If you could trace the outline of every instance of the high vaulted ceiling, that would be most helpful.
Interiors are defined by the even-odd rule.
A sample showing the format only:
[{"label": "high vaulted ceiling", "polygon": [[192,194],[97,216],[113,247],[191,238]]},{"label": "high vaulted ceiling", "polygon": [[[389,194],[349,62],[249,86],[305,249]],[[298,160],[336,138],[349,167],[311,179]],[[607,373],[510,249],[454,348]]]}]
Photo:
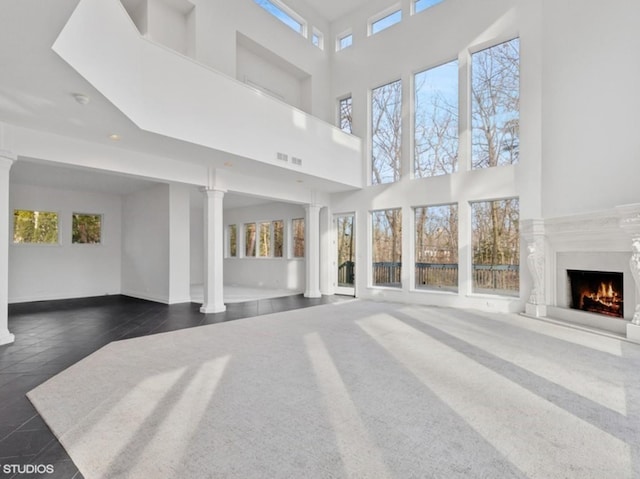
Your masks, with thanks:
[{"label": "high vaulted ceiling", "polygon": [[332,22],[350,12],[366,4],[368,0],[306,0],[306,2],[320,14],[329,21]]}]

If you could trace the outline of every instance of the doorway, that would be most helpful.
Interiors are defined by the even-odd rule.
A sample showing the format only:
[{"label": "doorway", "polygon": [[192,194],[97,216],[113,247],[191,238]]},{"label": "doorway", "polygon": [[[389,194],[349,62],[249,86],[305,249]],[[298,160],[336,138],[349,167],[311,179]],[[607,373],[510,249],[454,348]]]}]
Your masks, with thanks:
[{"label": "doorway", "polygon": [[335,288],[336,294],[355,296],[355,256],[356,258],[355,218],[355,214],[343,214],[334,216],[334,226],[336,234],[335,245],[336,260],[335,263],[336,267]]}]

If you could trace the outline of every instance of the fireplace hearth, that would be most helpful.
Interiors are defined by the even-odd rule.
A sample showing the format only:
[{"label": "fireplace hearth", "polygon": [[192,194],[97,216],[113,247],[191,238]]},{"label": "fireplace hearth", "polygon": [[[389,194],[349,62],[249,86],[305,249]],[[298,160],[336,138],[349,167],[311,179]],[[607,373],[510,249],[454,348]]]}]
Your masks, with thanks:
[{"label": "fireplace hearth", "polygon": [[570,308],[604,315],[619,318],[624,318],[623,287],[623,273],[611,272],[576,270],[567,270],[569,282],[570,302]]}]

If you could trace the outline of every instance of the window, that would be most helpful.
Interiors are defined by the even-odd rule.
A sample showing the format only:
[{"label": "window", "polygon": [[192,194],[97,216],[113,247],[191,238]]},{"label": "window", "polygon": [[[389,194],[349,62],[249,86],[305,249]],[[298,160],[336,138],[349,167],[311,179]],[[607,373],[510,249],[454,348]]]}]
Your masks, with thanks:
[{"label": "window", "polygon": [[306,37],[306,23],[297,14],[287,7],[279,2],[267,0],[254,0],[256,4],[257,4],[273,16],[298,33]]},{"label": "window", "polygon": [[245,230],[245,257],[256,257],[256,224],[254,223],[244,224]]},{"label": "window", "polygon": [[418,13],[427,9],[430,7],[442,2],[444,0],[414,0],[414,13]]},{"label": "window", "polygon": [[273,257],[283,257],[284,233],[284,222],[281,220],[273,221]]},{"label": "window", "polygon": [[399,180],[401,173],[401,126],[402,116],[401,108],[402,100],[401,81],[399,80],[372,90],[372,104],[371,108],[372,116],[371,130],[372,134],[371,140],[372,156],[372,184],[378,184],[391,183]]},{"label": "window", "polygon": [[264,222],[259,224],[259,256],[264,257],[271,257],[271,222]]},{"label": "window", "polygon": [[337,48],[335,48],[339,51],[351,46],[352,46],[353,42],[353,37],[351,33],[346,33],[338,37],[337,44]]},{"label": "window", "polygon": [[305,253],[305,230],[304,219],[301,218],[297,219],[293,219],[292,222],[293,251],[293,257],[304,257]]},{"label": "window", "polygon": [[339,99],[339,125],[341,130],[347,133],[352,133],[352,97],[351,96]]},{"label": "window", "polygon": [[72,243],[77,244],[101,244],[102,215],[97,214],[87,214],[73,213],[72,218]]},{"label": "window", "polygon": [[518,163],[519,156],[519,40],[515,39],[473,54],[471,64],[472,114],[472,168],[477,169]]},{"label": "window", "polygon": [[519,199],[514,198],[500,200],[471,203],[472,219],[473,273],[473,292],[486,293],[514,295],[519,294]]},{"label": "window", "polygon": [[58,214],[53,212],[48,212],[25,210],[14,210],[14,230],[13,239],[14,243],[56,244],[58,244]]},{"label": "window", "polygon": [[456,204],[415,208],[415,288],[438,289],[452,291],[457,291],[458,287],[458,210]]},{"label": "window", "polygon": [[370,35],[373,35],[395,24],[399,23],[402,19],[402,10],[397,10],[385,16],[370,23]]},{"label": "window", "polygon": [[312,44],[321,49],[325,48],[324,47],[324,37],[322,33],[316,29],[314,27],[312,35]]},{"label": "window", "polygon": [[414,177],[422,178],[454,173],[457,169],[458,157],[458,61],[454,61],[428,70],[415,75],[414,162]]},{"label": "window", "polygon": [[228,229],[229,239],[229,257],[237,257],[237,227],[234,223],[234,225],[229,225]]},{"label": "window", "polygon": [[400,209],[390,209],[386,210],[372,211],[372,281],[373,285],[393,287],[401,287],[402,249],[402,215]]}]

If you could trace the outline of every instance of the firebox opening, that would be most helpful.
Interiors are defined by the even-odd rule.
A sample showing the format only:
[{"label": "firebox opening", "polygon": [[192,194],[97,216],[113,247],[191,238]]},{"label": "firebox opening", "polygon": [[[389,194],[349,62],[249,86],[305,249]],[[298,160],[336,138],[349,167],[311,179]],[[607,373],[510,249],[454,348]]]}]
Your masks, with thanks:
[{"label": "firebox opening", "polygon": [[623,301],[623,273],[609,272],[574,270],[567,270],[570,286],[570,308],[621,318],[624,318]]}]

